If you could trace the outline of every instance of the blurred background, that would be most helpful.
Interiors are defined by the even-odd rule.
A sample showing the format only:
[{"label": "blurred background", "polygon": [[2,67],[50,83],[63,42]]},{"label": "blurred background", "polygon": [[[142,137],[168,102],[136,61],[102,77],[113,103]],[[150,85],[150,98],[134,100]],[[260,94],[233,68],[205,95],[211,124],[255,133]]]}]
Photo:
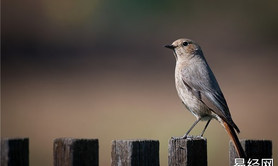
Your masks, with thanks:
[{"label": "blurred background", "polygon": [[[167,157],[168,141],[171,136],[182,136],[195,120],[194,116],[185,109],[177,95],[174,83],[174,73],[175,59],[171,51],[162,47],[181,37],[193,39],[200,44],[207,59],[218,80],[229,106],[234,120],[241,130],[239,137],[249,139],[269,139],[273,141],[273,156],[277,158],[278,128],[277,124],[278,62],[278,8],[277,1],[218,1],[210,2],[192,1],[140,0],[132,1],[124,0],[118,1],[82,0],[78,1],[70,0],[1,0],[1,136],[6,137],[30,137],[30,165],[52,166],[52,144],[56,137],[99,138],[100,165],[110,165],[111,141],[115,139],[128,139],[143,138],[160,140],[160,165],[167,165]],[[228,165],[228,147],[229,137],[217,121],[213,121],[204,136],[208,139],[208,155],[209,165]],[[202,122],[191,132],[195,135],[199,135],[206,122]]]}]

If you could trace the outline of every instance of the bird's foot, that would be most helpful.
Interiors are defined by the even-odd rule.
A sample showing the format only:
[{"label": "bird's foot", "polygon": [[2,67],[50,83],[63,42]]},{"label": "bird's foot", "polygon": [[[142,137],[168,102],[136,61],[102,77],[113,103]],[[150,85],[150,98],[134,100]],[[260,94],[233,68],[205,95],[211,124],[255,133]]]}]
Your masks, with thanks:
[{"label": "bird's foot", "polygon": [[196,137],[192,135],[183,135],[185,136],[177,137],[171,137],[171,139],[185,139],[189,138],[190,139]]},{"label": "bird's foot", "polygon": [[186,139],[191,139],[195,137],[192,135],[186,135],[188,134],[185,135],[181,138]]},{"label": "bird's foot", "polygon": [[200,136],[186,135],[188,136],[184,136],[181,138],[186,139],[191,139],[198,138],[199,139],[204,137]]},{"label": "bird's foot", "polygon": [[201,135],[197,136],[194,137],[196,138],[201,138],[199,139],[203,138],[205,138]]},{"label": "bird's foot", "polygon": [[195,139],[193,138],[197,139],[195,138],[199,139],[203,139],[205,137],[201,136],[197,136],[189,135],[185,135],[181,137],[171,137],[171,139]]}]

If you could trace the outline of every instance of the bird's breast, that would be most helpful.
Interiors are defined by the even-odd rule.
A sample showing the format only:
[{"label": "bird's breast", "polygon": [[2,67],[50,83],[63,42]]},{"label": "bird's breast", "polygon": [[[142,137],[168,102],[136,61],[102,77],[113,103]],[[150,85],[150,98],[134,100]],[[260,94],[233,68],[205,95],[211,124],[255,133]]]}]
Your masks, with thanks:
[{"label": "bird's breast", "polygon": [[211,114],[207,107],[196,97],[194,95],[190,89],[184,84],[182,75],[181,70],[177,69],[176,68],[175,75],[175,83],[177,92],[179,97],[182,101],[188,110],[197,117],[203,117],[207,116]]}]

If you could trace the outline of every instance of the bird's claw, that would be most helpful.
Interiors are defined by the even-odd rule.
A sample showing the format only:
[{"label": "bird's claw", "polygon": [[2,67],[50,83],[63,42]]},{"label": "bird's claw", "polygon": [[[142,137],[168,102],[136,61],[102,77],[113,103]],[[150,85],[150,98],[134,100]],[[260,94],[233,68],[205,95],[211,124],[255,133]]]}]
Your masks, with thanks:
[{"label": "bird's claw", "polygon": [[181,137],[171,137],[171,139],[187,139],[187,138],[191,139],[195,137],[196,136],[189,135],[185,135]]},{"label": "bird's claw", "polygon": [[201,139],[205,137],[201,136],[197,136],[189,135],[185,135],[181,137],[171,137],[171,139],[195,139],[193,138]]}]

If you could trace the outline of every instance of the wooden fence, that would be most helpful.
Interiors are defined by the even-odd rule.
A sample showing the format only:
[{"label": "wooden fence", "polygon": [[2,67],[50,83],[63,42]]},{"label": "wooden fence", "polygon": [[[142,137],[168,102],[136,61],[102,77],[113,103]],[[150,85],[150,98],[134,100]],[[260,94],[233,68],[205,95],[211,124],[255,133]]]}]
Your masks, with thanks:
[{"label": "wooden fence", "polygon": [[[86,139],[64,138],[59,138],[54,140],[53,148],[54,166],[99,166],[99,146],[98,139]],[[112,140],[111,165],[114,166],[159,166],[159,140]],[[189,138],[185,139],[173,138],[169,140],[168,157],[168,166],[207,166],[207,142],[205,138]],[[29,138],[6,138],[1,140],[1,166],[29,166]],[[272,159],[272,141],[268,140],[241,140],[241,143],[248,157],[251,163],[253,159],[259,160],[264,159]],[[230,166],[234,166],[237,156],[234,147],[230,141],[230,148],[229,152],[230,156]],[[237,162],[242,162],[242,160],[237,160]],[[247,163],[246,159],[244,162]]]}]

